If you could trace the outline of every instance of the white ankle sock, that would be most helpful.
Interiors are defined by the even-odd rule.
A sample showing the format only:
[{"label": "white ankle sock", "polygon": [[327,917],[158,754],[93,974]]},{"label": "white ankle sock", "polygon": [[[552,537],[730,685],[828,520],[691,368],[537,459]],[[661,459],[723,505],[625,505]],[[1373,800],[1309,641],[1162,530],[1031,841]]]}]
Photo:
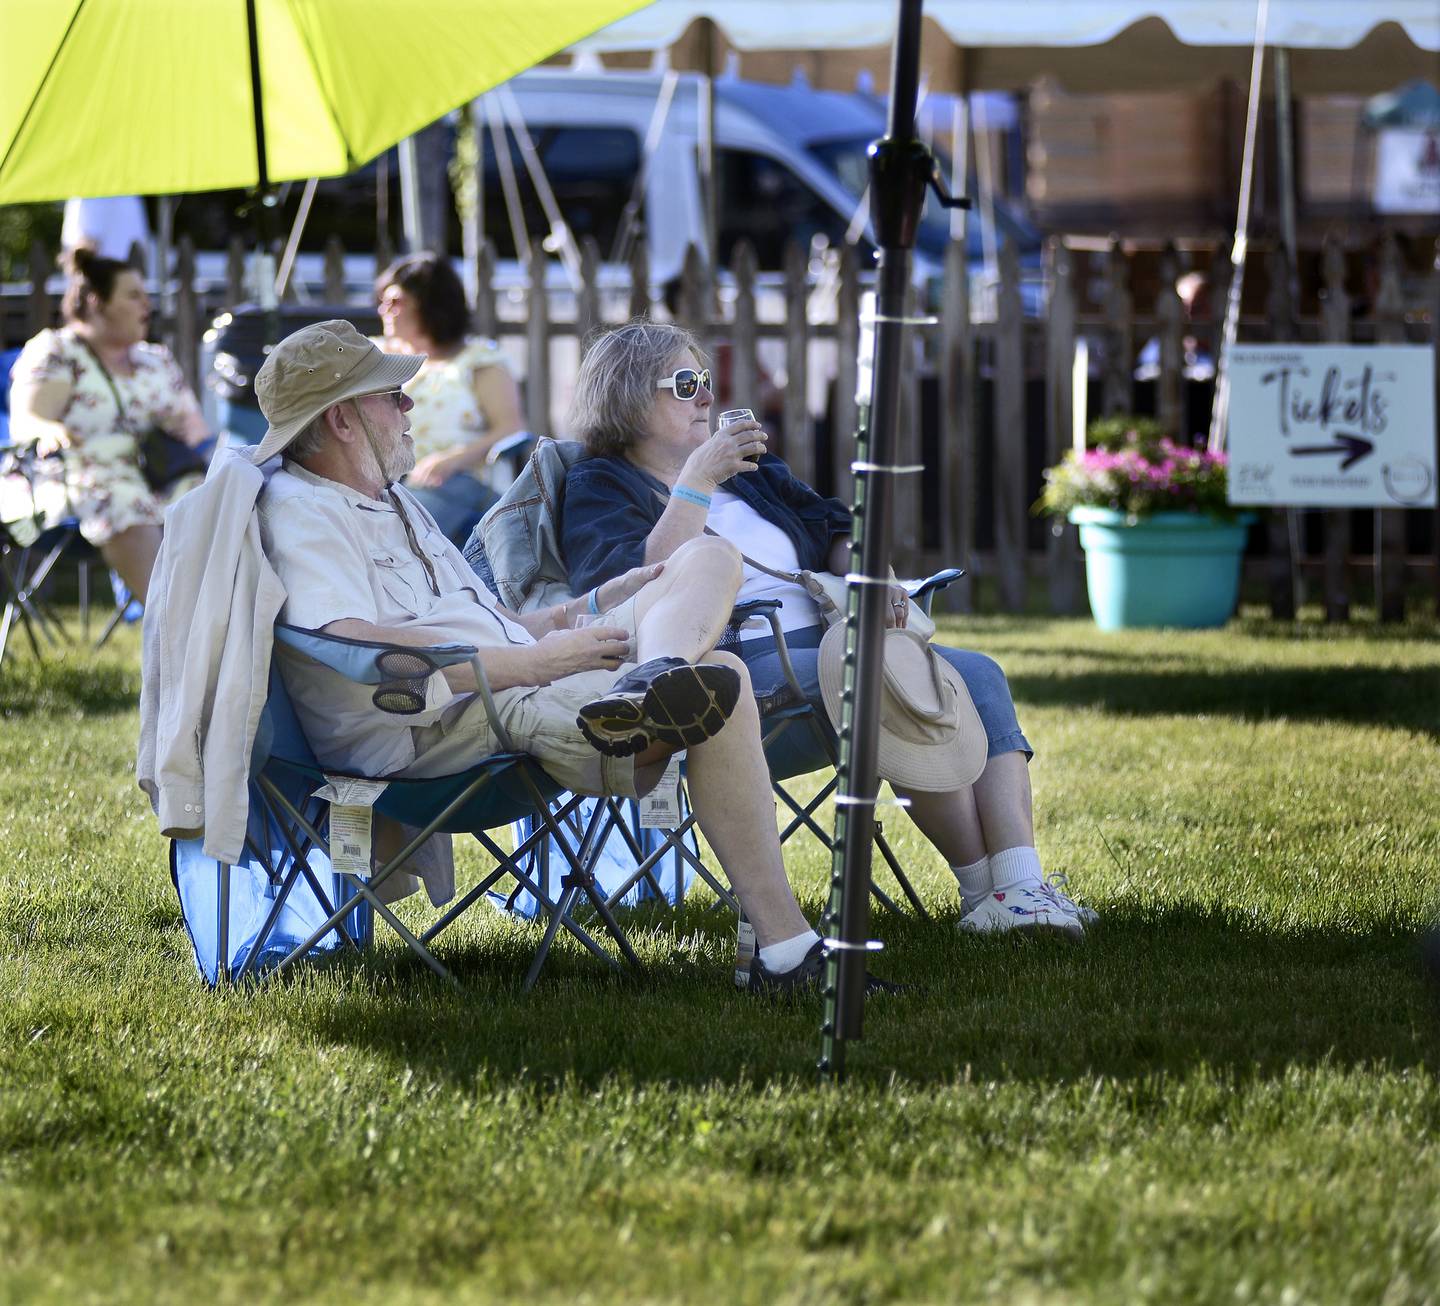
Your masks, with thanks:
[{"label": "white ankle sock", "polygon": [[1030,886],[1043,883],[1042,867],[1036,849],[1028,846],[1021,846],[990,854],[989,860],[994,892],[1003,892],[1015,887]]},{"label": "white ankle sock", "polygon": [[759,955],[762,963],[771,974],[781,974],[796,968],[819,939],[819,935],[813,930],[808,929],[802,933],[785,940],[759,948]]},{"label": "white ankle sock", "polygon": [[982,856],[979,860],[965,866],[952,866],[951,870],[957,879],[966,910],[972,910],[993,891],[989,857]]}]

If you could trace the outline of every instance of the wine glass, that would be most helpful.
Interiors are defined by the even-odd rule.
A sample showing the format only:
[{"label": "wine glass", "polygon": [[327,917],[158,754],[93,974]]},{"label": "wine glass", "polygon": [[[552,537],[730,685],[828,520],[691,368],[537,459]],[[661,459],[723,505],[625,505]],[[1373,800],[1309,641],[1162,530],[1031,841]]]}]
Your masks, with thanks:
[{"label": "wine glass", "polygon": [[[738,423],[756,420],[753,411],[747,408],[737,408],[721,412],[717,419],[717,431]],[[758,462],[759,452],[752,454],[745,455],[747,461]]]}]

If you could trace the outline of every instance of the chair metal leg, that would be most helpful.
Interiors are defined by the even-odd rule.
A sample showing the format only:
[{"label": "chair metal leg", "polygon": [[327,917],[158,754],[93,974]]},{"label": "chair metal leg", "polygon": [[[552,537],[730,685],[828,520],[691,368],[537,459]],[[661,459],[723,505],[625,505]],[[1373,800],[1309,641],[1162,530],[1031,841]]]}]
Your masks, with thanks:
[{"label": "chair metal leg", "polygon": [[218,890],[217,894],[218,908],[217,934],[218,942],[216,974],[216,987],[220,985],[222,978],[227,982],[231,981],[229,946],[229,919],[231,876],[231,867],[225,863],[219,863],[217,872],[218,876]]},{"label": "chair metal leg", "polygon": [[[541,944],[534,957],[522,985],[522,992],[532,991],[564,917],[568,916],[578,893],[578,885],[572,885],[564,889],[554,911],[550,913]],[[615,962],[607,957],[607,961],[614,967]]]},{"label": "chair metal leg", "polygon": [[[99,651],[107,642],[124,618],[126,608],[117,606],[96,642],[94,646],[95,651]],[[88,639],[88,629],[85,635]]]}]

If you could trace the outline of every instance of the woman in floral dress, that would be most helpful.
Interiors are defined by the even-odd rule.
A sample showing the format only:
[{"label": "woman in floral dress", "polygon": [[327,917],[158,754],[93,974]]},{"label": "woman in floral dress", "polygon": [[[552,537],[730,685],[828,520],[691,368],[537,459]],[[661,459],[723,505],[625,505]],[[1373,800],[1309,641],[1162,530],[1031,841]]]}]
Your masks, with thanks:
[{"label": "woman in floral dress", "polygon": [[27,343],[12,371],[11,429],[14,442],[33,444],[39,457],[36,504],[53,521],[73,513],[83,537],[94,545],[136,598],[143,602],[162,535],[163,508],[198,481],[198,476],[184,477],[157,494],[145,481],[138,462],[138,435],[155,426],[194,447],[209,437],[197,400],[166,347],[146,342],[152,307],[139,274],[129,265],[80,248],[71,254],[70,279],[62,304],[63,328],[44,330]]},{"label": "woman in floral dress", "polygon": [[405,389],[415,405],[410,415],[417,464],[404,482],[432,515],[444,534],[462,548],[479,517],[500,497],[485,481],[489,451],[501,440],[522,429],[519,389],[496,342],[466,335],[469,315],[460,279],[445,259],[430,252],[399,259],[376,280],[376,293],[384,335],[376,342],[389,353],[424,353],[428,359]]}]

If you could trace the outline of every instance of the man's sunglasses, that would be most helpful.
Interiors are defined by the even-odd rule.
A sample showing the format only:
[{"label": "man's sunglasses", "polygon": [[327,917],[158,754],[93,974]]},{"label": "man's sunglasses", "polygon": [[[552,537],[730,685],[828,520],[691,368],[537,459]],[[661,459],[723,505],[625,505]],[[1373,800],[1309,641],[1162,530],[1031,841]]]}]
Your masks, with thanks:
[{"label": "man's sunglasses", "polygon": [[368,393],[355,397],[359,398],[370,397],[384,397],[392,400],[397,409],[401,408],[404,395],[403,388],[396,387],[391,389]]},{"label": "man's sunglasses", "polygon": [[711,372],[708,368],[697,371],[690,368],[678,369],[672,376],[657,381],[657,388],[670,389],[678,400],[691,401],[695,399],[701,386],[713,393]]}]

